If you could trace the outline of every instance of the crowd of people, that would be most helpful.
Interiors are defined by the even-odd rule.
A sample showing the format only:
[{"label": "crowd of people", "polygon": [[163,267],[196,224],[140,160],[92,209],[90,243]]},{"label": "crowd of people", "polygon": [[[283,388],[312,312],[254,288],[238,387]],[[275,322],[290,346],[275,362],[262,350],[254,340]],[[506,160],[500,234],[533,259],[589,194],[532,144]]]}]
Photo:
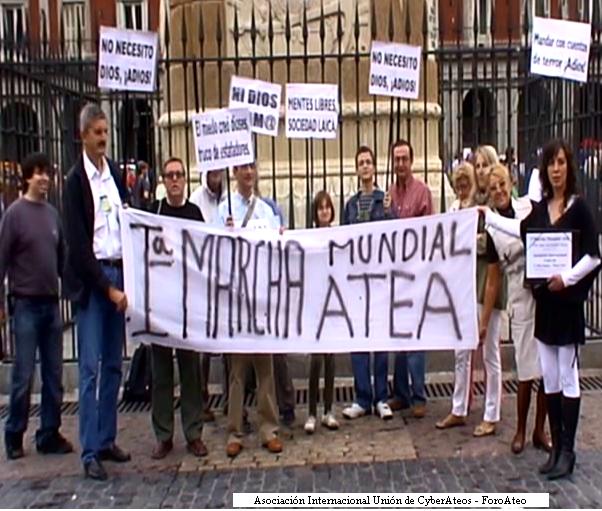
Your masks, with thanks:
[{"label": "crowd of people", "polygon": [[[2,286],[0,304],[9,303],[8,313],[16,336],[9,411],[5,427],[5,446],[8,459],[22,458],[35,356],[39,350],[42,381],[41,423],[35,437],[39,453],[72,453],[73,445],[60,433],[62,393],[62,332],[59,308],[60,287],[76,308],[79,377],[79,439],[81,460],[86,478],[107,479],[106,462],[128,462],[131,455],[117,444],[117,406],[122,377],[122,351],[127,297],[123,291],[122,252],[118,213],[129,197],[118,167],[107,156],[108,118],[97,104],[87,104],[79,114],[83,152],[67,176],[63,192],[63,217],[46,201],[53,168],[45,154],[32,154],[22,164],[23,195],[6,210],[0,225],[0,276],[8,275],[8,294]],[[578,352],[585,339],[584,302],[600,264],[596,228],[591,214],[576,188],[576,170],[569,147],[563,141],[552,141],[544,148],[539,171],[542,201],[512,196],[512,176],[491,145],[476,148],[470,161],[458,161],[453,171],[453,186],[457,197],[450,210],[478,207],[481,216],[477,237],[477,294],[479,317],[479,349],[455,351],[455,384],[450,414],[435,423],[439,430],[465,425],[471,399],[473,359],[481,355],[487,373],[483,419],[473,432],[476,438],[495,434],[500,420],[502,385],[500,333],[503,310],[510,314],[518,381],[516,432],[510,445],[513,453],[522,453],[526,443],[526,425],[534,383],[539,381],[533,446],[549,452],[549,459],[539,470],[551,479],[571,474],[575,464],[574,443],[579,411]],[[236,189],[228,201],[223,169],[206,173],[202,186],[186,197],[187,170],[181,158],[168,157],[161,172],[166,197],[152,201],[152,178],[147,165],[136,184],[131,204],[157,214],[245,229],[264,227],[284,229],[284,215],[276,202],[259,195],[257,166],[253,163],[233,168]],[[243,400],[253,378],[256,382],[258,431],[262,447],[275,454],[285,449],[278,427],[295,422],[295,397],[286,355],[254,354],[223,355],[227,424],[226,455],[235,458],[241,451],[249,423]],[[345,204],[341,225],[433,215],[432,195],[427,185],[413,175],[414,152],[411,143],[400,139],[390,146],[394,180],[386,190],[375,185],[376,159],[371,147],[360,146],[354,159],[360,188]],[[418,351],[395,353],[392,396],[388,393],[389,353],[351,353],[356,400],[341,411],[344,418],[352,421],[371,414],[390,421],[396,411],[407,409],[418,420],[428,415],[425,387],[426,353]],[[182,426],[189,453],[200,458],[208,453],[202,438],[203,422],[216,420],[208,405],[209,356],[185,349],[174,350],[180,376]],[[526,287],[524,279],[526,230],[535,227],[577,231],[576,265],[539,286]],[[174,354],[172,349],[152,344],[152,425],[157,442],[150,456],[161,460],[172,450],[174,433]],[[308,412],[303,431],[312,435],[320,423],[331,431],[340,428],[334,408],[335,355],[314,353],[310,359]],[[332,197],[322,189],[312,201],[313,225],[321,230],[332,226],[336,217]],[[324,365],[323,413],[318,421],[319,383]],[[551,440],[544,431],[546,412],[549,417]]]}]

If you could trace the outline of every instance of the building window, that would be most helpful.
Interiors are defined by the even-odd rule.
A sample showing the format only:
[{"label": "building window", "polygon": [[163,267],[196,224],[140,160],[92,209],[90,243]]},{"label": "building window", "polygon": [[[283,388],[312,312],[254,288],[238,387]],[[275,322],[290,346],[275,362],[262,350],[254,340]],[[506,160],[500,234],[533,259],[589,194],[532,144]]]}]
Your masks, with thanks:
[{"label": "building window", "polygon": [[0,26],[0,38],[3,42],[4,49],[9,49],[19,45],[24,42],[26,29],[26,18],[25,7],[23,3],[0,3],[0,8],[2,23]]},{"label": "building window", "polygon": [[477,0],[478,16],[478,27],[479,35],[486,35],[489,33],[490,15],[489,8],[490,0]]},{"label": "building window", "polygon": [[65,50],[68,56],[75,57],[84,53],[84,48],[78,48],[78,42],[82,42],[82,47],[87,37],[87,22],[85,1],[64,1],[62,5],[62,19],[64,30],[63,36],[65,45]]},{"label": "building window", "polygon": [[549,0],[536,0],[534,4],[534,11],[535,9],[534,15],[540,17],[550,17],[550,4]]},{"label": "building window", "polygon": [[145,1],[128,1],[119,1],[118,8],[118,25],[122,28],[148,31],[147,12],[147,5]]}]

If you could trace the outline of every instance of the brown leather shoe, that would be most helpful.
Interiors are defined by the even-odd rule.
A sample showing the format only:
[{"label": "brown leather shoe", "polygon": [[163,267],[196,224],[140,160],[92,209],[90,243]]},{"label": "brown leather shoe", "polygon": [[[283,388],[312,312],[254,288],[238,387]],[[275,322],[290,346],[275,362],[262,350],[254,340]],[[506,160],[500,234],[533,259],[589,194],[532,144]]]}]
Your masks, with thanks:
[{"label": "brown leather shoe", "polygon": [[227,444],[226,448],[226,452],[227,456],[231,458],[235,458],[242,451],[243,447],[241,443],[235,442],[231,442]]},{"label": "brown leather shoe", "polygon": [[208,455],[208,450],[206,446],[200,438],[197,438],[187,443],[187,450],[192,454],[197,457],[203,457]]},{"label": "brown leather shoe", "polygon": [[203,422],[214,422],[215,420],[215,416],[214,412],[211,409],[207,408],[202,411],[202,417],[201,417]]},{"label": "brown leather shoe", "polygon": [[387,403],[392,411],[399,411],[405,408],[407,408],[408,407],[403,405],[405,404],[399,399],[400,398],[394,397],[387,401]]},{"label": "brown leather shoe", "polygon": [[453,415],[455,414],[450,413],[443,419],[439,421],[435,425],[437,429],[445,429],[452,428],[458,426],[462,426],[466,424],[466,418],[461,416]]},{"label": "brown leather shoe", "polygon": [[420,419],[425,417],[426,415],[426,405],[422,404],[418,404],[413,406],[412,410],[412,414],[414,418]]},{"label": "brown leather shoe", "polygon": [[283,444],[281,440],[277,437],[274,437],[266,443],[263,444],[263,448],[264,446],[269,452],[274,453],[278,453],[282,452],[283,448]]},{"label": "brown leather shoe", "polygon": [[173,443],[172,439],[164,441],[158,441],[155,447],[152,452],[151,457],[152,459],[159,460],[165,458],[169,452],[173,449]]}]

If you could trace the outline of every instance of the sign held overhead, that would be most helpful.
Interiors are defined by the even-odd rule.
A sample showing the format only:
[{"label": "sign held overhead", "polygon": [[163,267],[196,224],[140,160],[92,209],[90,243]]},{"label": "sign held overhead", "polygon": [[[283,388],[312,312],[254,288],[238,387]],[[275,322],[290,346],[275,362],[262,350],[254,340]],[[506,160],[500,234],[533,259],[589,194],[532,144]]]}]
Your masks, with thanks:
[{"label": "sign held overhead", "polygon": [[291,138],[305,138],[328,139],[336,138],[337,134],[339,110],[338,89],[337,84],[295,83],[288,83],[286,87],[286,137]]},{"label": "sign held overhead", "polygon": [[126,30],[102,26],[100,30],[98,60],[98,86],[105,89],[150,92],[155,91],[158,38],[156,33],[131,30]]},{"label": "sign held overhead", "polygon": [[236,76],[232,76],[230,84],[229,105],[230,108],[248,108],[251,116],[251,131],[256,133],[273,136],[277,136],[278,132],[282,86],[278,84]]},{"label": "sign held overhead", "polygon": [[402,44],[373,41],[371,46],[369,93],[373,95],[380,95],[411,99],[417,99],[419,94],[421,59],[421,47]]},{"label": "sign held overhead", "polygon": [[254,161],[253,143],[251,135],[249,109],[219,109],[195,115],[191,118],[198,170],[204,173],[212,170],[216,170],[238,165],[243,165]]},{"label": "sign held overhead", "polygon": [[564,78],[581,82],[587,82],[589,56],[591,41],[591,25],[587,23],[535,17],[533,23],[531,46],[532,46],[530,68],[532,74]]}]

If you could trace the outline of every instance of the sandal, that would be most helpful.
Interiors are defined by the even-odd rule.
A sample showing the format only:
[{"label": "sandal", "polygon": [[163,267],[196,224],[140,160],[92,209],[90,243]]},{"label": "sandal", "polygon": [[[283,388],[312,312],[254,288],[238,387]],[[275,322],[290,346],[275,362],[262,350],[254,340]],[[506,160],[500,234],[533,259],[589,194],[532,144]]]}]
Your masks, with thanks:
[{"label": "sandal", "polygon": [[462,426],[465,425],[466,421],[465,417],[455,415],[450,413],[443,419],[437,422],[435,425],[437,429],[446,429],[458,426]]},{"label": "sandal", "polygon": [[496,431],[495,423],[490,422],[486,421],[482,421],[475,429],[472,436],[478,437],[482,437],[492,435],[494,435]]}]

